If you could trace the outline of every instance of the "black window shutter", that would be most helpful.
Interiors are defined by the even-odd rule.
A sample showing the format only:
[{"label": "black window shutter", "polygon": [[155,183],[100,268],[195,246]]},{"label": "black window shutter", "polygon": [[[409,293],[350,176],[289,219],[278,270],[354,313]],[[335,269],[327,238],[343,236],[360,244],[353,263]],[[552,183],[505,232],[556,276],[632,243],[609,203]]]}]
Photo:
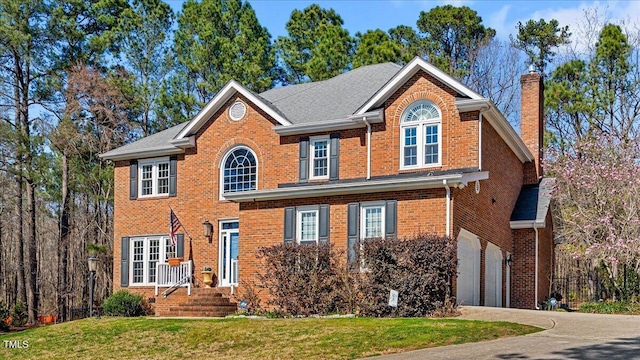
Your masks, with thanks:
[{"label": "black window shutter", "polygon": [[184,257],[184,234],[177,234],[176,236],[177,240],[176,247],[176,257]]},{"label": "black window shutter", "polygon": [[174,198],[177,194],[177,157],[178,156],[174,155],[170,157],[169,168],[169,196]]},{"label": "black window shutter", "polygon": [[138,183],[137,179],[138,175],[138,164],[137,160],[131,160],[130,163],[130,200],[134,200],[137,199],[138,187]]},{"label": "black window shutter", "polygon": [[329,242],[330,227],[329,214],[329,205],[319,205],[319,243],[324,244]]},{"label": "black window shutter", "polygon": [[347,225],[348,233],[348,241],[347,258],[349,266],[354,266],[357,260],[357,251],[356,247],[358,242],[359,234],[359,214],[360,208],[359,203],[348,203]]},{"label": "black window shutter", "polygon": [[129,237],[122,237],[121,242],[121,287],[128,287],[129,277]]},{"label": "black window shutter", "polygon": [[284,243],[294,243],[295,234],[296,214],[295,207],[286,207],[284,210]]},{"label": "black window shutter", "polygon": [[301,137],[299,145],[299,183],[304,183],[308,181],[309,177],[309,137]]},{"label": "black window shutter", "polygon": [[385,236],[392,239],[396,238],[397,234],[397,200],[386,200],[385,219]]},{"label": "black window shutter", "polygon": [[339,153],[340,133],[335,133],[330,135],[330,147],[329,176],[329,180],[337,180],[339,177]]}]

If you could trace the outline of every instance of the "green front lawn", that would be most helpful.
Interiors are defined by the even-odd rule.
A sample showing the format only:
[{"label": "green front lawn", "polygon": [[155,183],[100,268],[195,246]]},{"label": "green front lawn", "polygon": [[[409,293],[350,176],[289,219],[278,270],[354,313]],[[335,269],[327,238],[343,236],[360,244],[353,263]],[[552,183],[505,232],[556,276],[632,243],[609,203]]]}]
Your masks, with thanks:
[{"label": "green front lawn", "polygon": [[[151,318],[104,318],[81,320],[0,335],[0,359],[169,359],[184,358],[203,359],[207,358],[224,359],[263,359],[267,358],[298,359],[356,358],[446,345],[495,339],[501,337],[522,335],[542,330],[531,326],[502,322],[467,321],[454,319],[435,319],[419,318],[397,319],[357,318],[290,319],[173,319]],[[6,340],[28,342],[27,348],[7,348]]]}]

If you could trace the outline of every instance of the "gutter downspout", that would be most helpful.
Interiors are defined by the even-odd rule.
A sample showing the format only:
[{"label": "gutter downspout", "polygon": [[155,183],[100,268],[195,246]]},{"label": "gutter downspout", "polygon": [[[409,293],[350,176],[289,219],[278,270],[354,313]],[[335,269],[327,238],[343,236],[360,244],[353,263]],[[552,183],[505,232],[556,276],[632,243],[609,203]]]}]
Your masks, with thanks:
[{"label": "gutter downspout", "polygon": [[483,111],[480,111],[479,113],[478,138],[478,170],[482,172],[482,127]]},{"label": "gutter downspout", "polygon": [[450,208],[451,190],[448,184],[447,185],[447,180],[443,180],[443,184],[445,188],[446,192],[446,229],[445,234],[447,237],[450,236]]},{"label": "gutter downspout", "polygon": [[534,280],[535,286],[535,308],[536,310],[540,310],[537,299],[538,299],[538,276],[539,268],[538,270],[539,264],[539,234],[534,221],[533,226],[533,227],[535,234],[535,282]]},{"label": "gutter downspout", "polygon": [[366,116],[365,115],[362,119],[365,124],[366,124],[367,128],[367,175],[366,179],[370,181],[371,173],[371,125],[367,120]]}]

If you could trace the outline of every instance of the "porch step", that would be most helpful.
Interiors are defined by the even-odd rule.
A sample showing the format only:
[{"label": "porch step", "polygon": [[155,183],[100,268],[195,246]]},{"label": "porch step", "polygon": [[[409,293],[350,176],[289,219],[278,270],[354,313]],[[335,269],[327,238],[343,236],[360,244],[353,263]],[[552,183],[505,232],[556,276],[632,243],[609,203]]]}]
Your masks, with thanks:
[{"label": "porch step", "polygon": [[214,288],[193,288],[190,297],[185,293],[172,294],[164,298],[156,297],[156,316],[174,316],[197,317],[223,317],[237,312],[237,304]]}]

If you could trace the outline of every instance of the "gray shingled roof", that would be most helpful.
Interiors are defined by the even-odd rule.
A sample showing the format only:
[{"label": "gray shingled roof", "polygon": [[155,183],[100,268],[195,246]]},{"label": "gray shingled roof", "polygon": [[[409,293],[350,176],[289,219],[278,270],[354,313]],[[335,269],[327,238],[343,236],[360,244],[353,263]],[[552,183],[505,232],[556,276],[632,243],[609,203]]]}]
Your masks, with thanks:
[{"label": "gray shingled roof", "polygon": [[511,221],[530,221],[543,222],[545,219],[550,205],[552,192],[555,185],[555,178],[543,178],[538,185],[527,185],[522,188],[511,216]]},{"label": "gray shingled roof", "polygon": [[112,150],[100,155],[105,158],[111,158],[126,154],[133,154],[145,151],[173,150],[177,148],[168,141],[172,140],[189,122],[185,122],[165,130],[149,136],[140,139],[134,142]]},{"label": "gray shingled roof", "polygon": [[290,122],[294,124],[308,123],[328,120],[343,119],[354,113],[395,75],[402,69],[399,65],[392,63],[379,64],[361,67],[327,80],[275,88],[259,94],[283,113]]},{"label": "gray shingled roof", "polygon": [[[327,80],[323,81],[293,85],[271,89],[256,96],[266,104],[294,124],[307,123],[328,120],[343,119],[351,115],[399,72],[402,67],[392,62],[361,67]],[[142,151],[153,151],[178,149],[169,142],[190,122],[185,122],[171,128],[102,154],[105,159],[130,154],[137,154]]]}]

